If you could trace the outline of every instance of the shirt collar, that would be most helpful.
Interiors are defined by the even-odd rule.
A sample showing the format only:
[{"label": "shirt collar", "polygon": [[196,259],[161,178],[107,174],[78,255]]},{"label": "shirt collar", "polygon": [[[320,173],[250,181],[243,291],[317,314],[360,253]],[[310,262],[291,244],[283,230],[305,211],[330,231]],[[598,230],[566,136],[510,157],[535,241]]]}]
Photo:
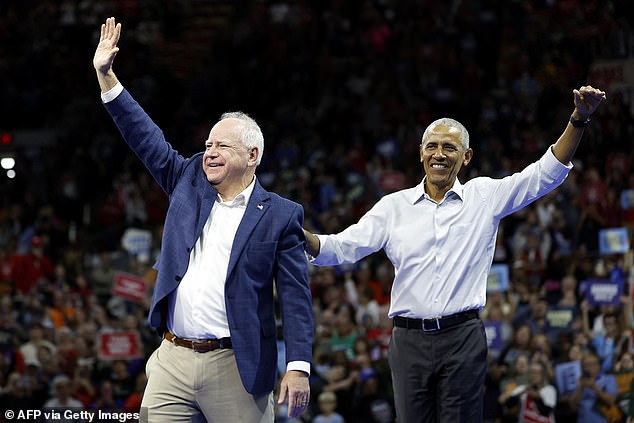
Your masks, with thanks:
[{"label": "shirt collar", "polygon": [[[425,191],[425,187],[426,175],[421,182],[416,186],[410,199],[413,205],[420,201],[426,196],[430,198]],[[463,201],[464,185],[456,178],[452,187],[447,193],[445,197],[452,193],[456,194]]]},{"label": "shirt collar", "polygon": [[241,206],[245,206],[249,201],[251,195],[252,195],[255,185],[256,178],[254,174],[252,182],[240,193],[231,201],[223,201],[219,193],[217,194],[216,201],[217,203],[221,203],[225,205],[230,207]]}]

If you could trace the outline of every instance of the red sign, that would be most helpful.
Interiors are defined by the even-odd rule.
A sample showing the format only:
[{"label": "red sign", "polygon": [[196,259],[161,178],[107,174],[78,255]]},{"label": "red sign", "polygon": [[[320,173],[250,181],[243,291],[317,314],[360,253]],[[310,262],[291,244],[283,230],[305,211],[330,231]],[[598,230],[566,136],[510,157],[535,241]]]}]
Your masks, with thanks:
[{"label": "red sign", "polygon": [[112,292],[113,295],[129,300],[137,302],[142,302],[145,297],[146,291],[146,281],[142,278],[138,276],[122,272],[118,272],[115,276]]},{"label": "red sign", "polygon": [[402,172],[387,170],[389,171],[382,172],[379,178],[379,186],[382,191],[389,193],[394,192],[403,188],[405,184],[405,176]]},{"label": "red sign", "polygon": [[626,60],[620,60],[600,61],[596,62],[591,65],[588,78],[594,87],[600,87],[607,91],[608,89],[613,91],[630,88],[634,85],[634,60],[628,59]]},{"label": "red sign", "polygon": [[99,359],[109,360],[138,358],[140,356],[139,337],[137,332],[103,332],[99,334],[99,344],[98,355]]}]

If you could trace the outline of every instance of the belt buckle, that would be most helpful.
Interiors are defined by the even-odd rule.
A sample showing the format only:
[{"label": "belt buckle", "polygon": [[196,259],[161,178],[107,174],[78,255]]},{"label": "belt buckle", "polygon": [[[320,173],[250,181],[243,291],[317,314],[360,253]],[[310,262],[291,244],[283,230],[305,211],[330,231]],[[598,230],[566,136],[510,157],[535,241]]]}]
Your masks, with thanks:
[{"label": "belt buckle", "polygon": [[207,352],[211,350],[211,348],[209,348],[209,342],[207,341],[192,341],[192,350],[197,353],[203,353]]},{"label": "belt buckle", "polygon": [[[441,316],[437,316],[430,319],[422,319],[422,331],[425,332],[434,332],[440,330],[440,322]],[[426,328],[426,321],[427,321],[432,319],[435,323],[435,325],[430,328]]]}]

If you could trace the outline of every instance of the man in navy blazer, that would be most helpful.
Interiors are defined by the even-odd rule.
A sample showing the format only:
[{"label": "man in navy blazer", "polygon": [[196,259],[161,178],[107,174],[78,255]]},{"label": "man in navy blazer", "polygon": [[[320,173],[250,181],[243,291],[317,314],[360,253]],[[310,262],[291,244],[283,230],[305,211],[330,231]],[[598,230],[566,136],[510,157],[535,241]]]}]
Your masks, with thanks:
[{"label": "man in navy blazer", "polygon": [[275,305],[275,290],[283,323],[287,369],[280,385],[280,404],[288,398],[288,417],[295,418],[304,411],[309,401],[308,377],[312,358],[312,301],[308,284],[307,261],[304,253],[303,210],[300,205],[264,190],[254,175],[263,153],[263,136],[255,121],[242,112],[224,114],[212,129],[202,152],[185,159],[166,141],[162,132],[119,82],[112,69],[122,26],[110,17],[101,27],[101,35],[93,61],[105,106],[128,144],[170,198],[164,227],[160,257],[156,265],[158,273],[148,320],[165,338],[146,364],[148,382],[143,399],[141,420],[168,421],[274,422],[273,392],[277,381],[277,359]]}]

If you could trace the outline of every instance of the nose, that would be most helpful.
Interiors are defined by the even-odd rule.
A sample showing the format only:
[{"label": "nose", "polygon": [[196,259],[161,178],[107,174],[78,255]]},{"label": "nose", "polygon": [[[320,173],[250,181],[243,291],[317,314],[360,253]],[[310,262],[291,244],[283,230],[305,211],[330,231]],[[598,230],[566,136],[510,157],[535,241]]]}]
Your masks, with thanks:
[{"label": "nose", "polygon": [[207,143],[205,147],[205,154],[208,155],[215,155],[217,152],[218,147],[217,143]]},{"label": "nose", "polygon": [[434,153],[433,152],[433,157],[438,158],[444,158],[445,156],[445,155],[443,151],[442,147],[438,147]]}]

